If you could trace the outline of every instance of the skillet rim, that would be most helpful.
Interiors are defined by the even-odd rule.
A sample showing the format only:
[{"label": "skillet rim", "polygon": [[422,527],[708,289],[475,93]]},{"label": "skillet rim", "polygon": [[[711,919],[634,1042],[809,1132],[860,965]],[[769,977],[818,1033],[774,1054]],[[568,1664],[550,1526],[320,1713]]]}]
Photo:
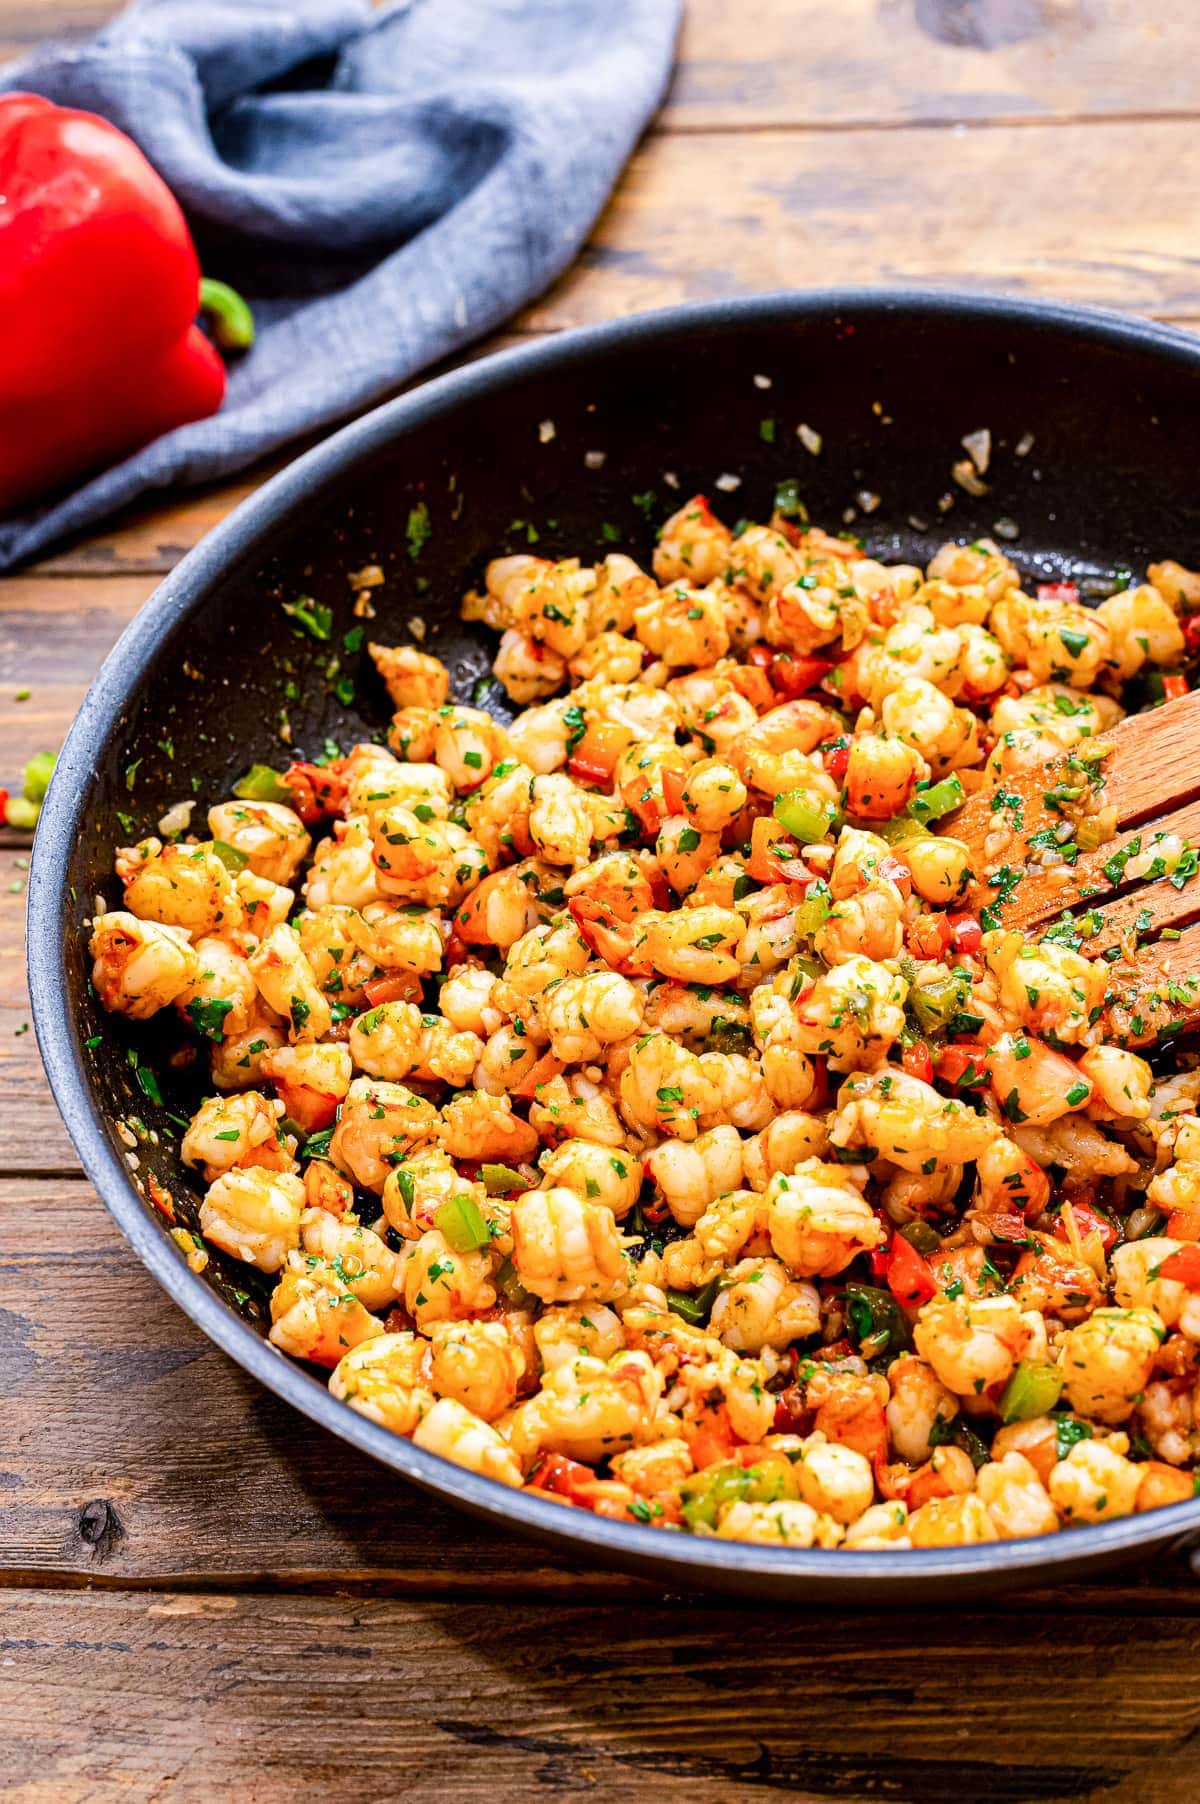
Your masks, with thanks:
[{"label": "skillet rim", "polygon": [[781,291],[676,305],[562,333],[497,353],[450,371],[348,423],[267,481],[186,554],[125,629],[92,683],[63,744],[35,835],[27,898],[27,962],[34,1027],[50,1087],[82,1166],[130,1245],[167,1294],[221,1350],[300,1413],[425,1490],[515,1531],[650,1577],[764,1598],[824,1600],[850,1596],[882,1603],[942,1598],[958,1592],[1013,1589],[1093,1564],[1115,1564],[1135,1549],[1187,1543],[1200,1533],[1200,1500],[1052,1535],[954,1548],[856,1553],[817,1549],[790,1550],[669,1533],[576,1511],[467,1471],[365,1419],[271,1345],[191,1271],[155,1221],[108,1137],[69,1011],[67,901],[69,859],[95,770],[160,640],[179,622],[200,610],[229,563],[247,555],[310,490],[396,438],[418,431],[426,421],[520,377],[586,361],[594,352],[714,328],[776,324],[829,313],[861,320],[907,312],[926,322],[968,318],[993,327],[1056,332],[1068,354],[1072,338],[1153,355],[1200,373],[1200,340],[1181,329],[1104,309],[964,289],[889,287]]}]

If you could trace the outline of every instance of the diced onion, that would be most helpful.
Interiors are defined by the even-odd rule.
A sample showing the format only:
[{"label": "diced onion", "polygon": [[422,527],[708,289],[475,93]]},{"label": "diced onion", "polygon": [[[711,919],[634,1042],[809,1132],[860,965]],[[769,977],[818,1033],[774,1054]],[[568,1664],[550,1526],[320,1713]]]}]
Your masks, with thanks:
[{"label": "diced onion", "polygon": [[196,802],[190,799],[178,802],[168,809],[157,823],[159,833],[165,838],[173,838],[186,832],[190,825],[190,818]]},{"label": "diced onion", "polygon": [[960,441],[981,477],[987,472],[990,461],[992,446],[990,430],[985,427],[967,434]]}]

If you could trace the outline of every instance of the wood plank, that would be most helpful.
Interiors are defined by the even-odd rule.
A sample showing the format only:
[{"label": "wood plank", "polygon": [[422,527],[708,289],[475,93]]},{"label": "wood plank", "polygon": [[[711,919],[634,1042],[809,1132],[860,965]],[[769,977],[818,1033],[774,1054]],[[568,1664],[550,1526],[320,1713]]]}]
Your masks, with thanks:
[{"label": "wood plank", "polygon": [[[155,585],[155,577],[41,580],[10,578],[0,586],[0,786],[19,793],[22,767],[33,754],[58,748],[88,685],[108,650]],[[4,1127],[0,1137],[0,1170],[75,1171],[78,1163],[62,1126],[43,1074],[29,1020],[24,971],[24,872],[17,860],[28,860],[31,836],[0,828],[0,1094],[4,1107]],[[27,688],[27,700],[14,699]]]},{"label": "wood plank", "polygon": [[[765,127],[1058,118],[1069,121],[1122,114],[1195,113],[1196,99],[1192,70],[1200,36],[1192,0],[1158,0],[1151,10],[1136,0],[969,0],[747,0],[733,8],[724,0],[691,0],[685,11],[675,79],[659,124],[663,130],[745,130]],[[107,0],[6,0],[0,7],[0,58],[19,55],[47,36],[81,38],[117,9]]]},{"label": "wood plank", "polygon": [[0,1171],[73,1172],[79,1164],[50,1094],[33,1033],[25,981],[24,938],[24,894],[29,852],[27,840],[23,849],[16,843],[0,848],[0,1121]]},{"label": "wood plank", "polygon": [[950,283],[1101,304],[1175,317],[1200,313],[1200,270],[1181,222],[1193,219],[1200,168],[1200,136],[1190,122],[1096,123],[1065,138],[1054,126],[937,130],[679,135],[643,144],[578,263],[521,321],[544,328],[576,324],[689,298],[813,284]]},{"label": "wood plank", "polygon": [[6,1399],[0,1482],[5,1509],[0,1566],[6,1574],[88,1583],[345,1585],[421,1593],[429,1590],[564,1595],[583,1586],[606,1598],[643,1591],[617,1575],[573,1572],[539,1548],[517,1541],[498,1546],[495,1534],[438,1504],[296,1415],[220,1353],[154,1283],[86,1182],[0,1180],[0,1392]]},{"label": "wood plank", "polygon": [[8,1795],[16,1804],[77,1804],[115,1797],[203,1804],[223,1795],[258,1803],[307,1796],[350,1801],[398,1782],[414,1804],[468,1804],[487,1796],[641,1804],[649,1797],[713,1804],[764,1793],[798,1800],[896,1798],[955,1804],[962,1799],[1182,1803],[1195,1797],[1194,1736],[1199,1718],[1192,1623],[1168,1618],[1140,1624],[1135,1638],[1121,1620],[1072,1621],[1068,1655],[1056,1622],[965,1613],[923,1618],[917,1656],[910,1613],[858,1620],[673,1604],[603,1611],[565,1599],[550,1618],[543,1607],[328,1597],[204,1597],[139,1593],[54,1596],[34,1591],[0,1597],[6,1706],[0,1732]]},{"label": "wood plank", "polygon": [[1197,103],[1192,68],[1200,33],[1193,0],[1157,0],[1151,9],[1135,0],[1106,0],[1102,7],[1081,0],[838,0],[743,0],[689,0],[676,79],[662,123],[668,129],[704,128],[751,129],[774,125],[830,125],[1055,118],[1074,120],[1117,114],[1193,113]]}]

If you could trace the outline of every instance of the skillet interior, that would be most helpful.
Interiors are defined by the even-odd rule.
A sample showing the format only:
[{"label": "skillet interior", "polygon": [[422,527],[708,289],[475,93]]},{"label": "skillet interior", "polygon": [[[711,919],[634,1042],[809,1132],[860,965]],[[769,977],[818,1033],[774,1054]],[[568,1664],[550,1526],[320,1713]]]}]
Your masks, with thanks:
[{"label": "skillet interior", "polygon": [[[403,1471],[469,1506],[589,1544],[588,1557],[690,1568],[692,1582],[780,1595],[862,1590],[928,1597],[938,1581],[988,1590],[1200,1528],[1200,1504],[1042,1541],[915,1555],[786,1554],[632,1530],[501,1491],[371,1427],[263,1343],[266,1288],[248,1268],[214,1253],[202,1279],[187,1271],[160,1217],[134,1191],[117,1119],[135,1117],[153,1136],[136,1148],[139,1181],[154,1173],[183,1223],[194,1222],[198,1198],[178,1168],[178,1125],[200,1092],[168,1074],[153,1031],[102,1014],[89,990],[84,948],[93,896],[117,902],[111,848],[146,835],[170,803],[195,797],[201,815],[253,761],[319,756],[328,737],[345,747],[386,724],[387,701],[364,650],[346,653],[342,636],[355,625],[348,573],[377,562],[386,574],[366,636],[401,643],[415,617],[453,674],[455,694],[503,712],[504,694],[487,681],[493,635],[458,621],[459,596],[498,549],[600,558],[615,542],[648,564],[656,524],[690,493],[704,491],[727,520],[769,517],[776,482],[793,476],[814,520],[832,528],[855,506],[854,529],[879,556],[926,562],[943,538],[990,535],[998,519],[1020,528],[1010,550],[1028,577],[1105,577],[1163,554],[1194,562],[1200,538],[1200,507],[1185,492],[1197,445],[1195,395],[1200,347],[1182,335],[1109,316],[949,295],[814,294],[681,309],[576,335],[467,368],[350,426],[250,499],[170,576],[111,657],[72,730],[39,830],[30,889],[30,963],[36,1025],[54,1090],[87,1169],[143,1258],[207,1331],[297,1405]],[[993,435],[988,495],[972,499],[950,479],[962,435],[983,426]],[[298,631],[282,605],[308,594],[334,612],[327,643]],[[162,1087],[160,1108],[128,1059],[134,1040]],[[822,433],[822,454],[813,458],[795,434],[801,420]],[[430,536],[419,548],[409,531],[413,510],[427,510]],[[350,675],[355,701],[339,702],[333,683]]]}]

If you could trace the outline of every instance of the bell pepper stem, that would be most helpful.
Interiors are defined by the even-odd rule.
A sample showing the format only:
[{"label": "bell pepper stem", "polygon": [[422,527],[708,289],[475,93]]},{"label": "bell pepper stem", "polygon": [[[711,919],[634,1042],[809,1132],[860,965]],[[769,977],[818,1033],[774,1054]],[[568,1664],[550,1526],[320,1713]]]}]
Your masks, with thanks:
[{"label": "bell pepper stem", "polygon": [[255,337],[255,325],[252,311],[241,295],[228,284],[209,277],[202,277],[200,283],[199,308],[219,349],[225,352],[245,351],[253,345]]}]

